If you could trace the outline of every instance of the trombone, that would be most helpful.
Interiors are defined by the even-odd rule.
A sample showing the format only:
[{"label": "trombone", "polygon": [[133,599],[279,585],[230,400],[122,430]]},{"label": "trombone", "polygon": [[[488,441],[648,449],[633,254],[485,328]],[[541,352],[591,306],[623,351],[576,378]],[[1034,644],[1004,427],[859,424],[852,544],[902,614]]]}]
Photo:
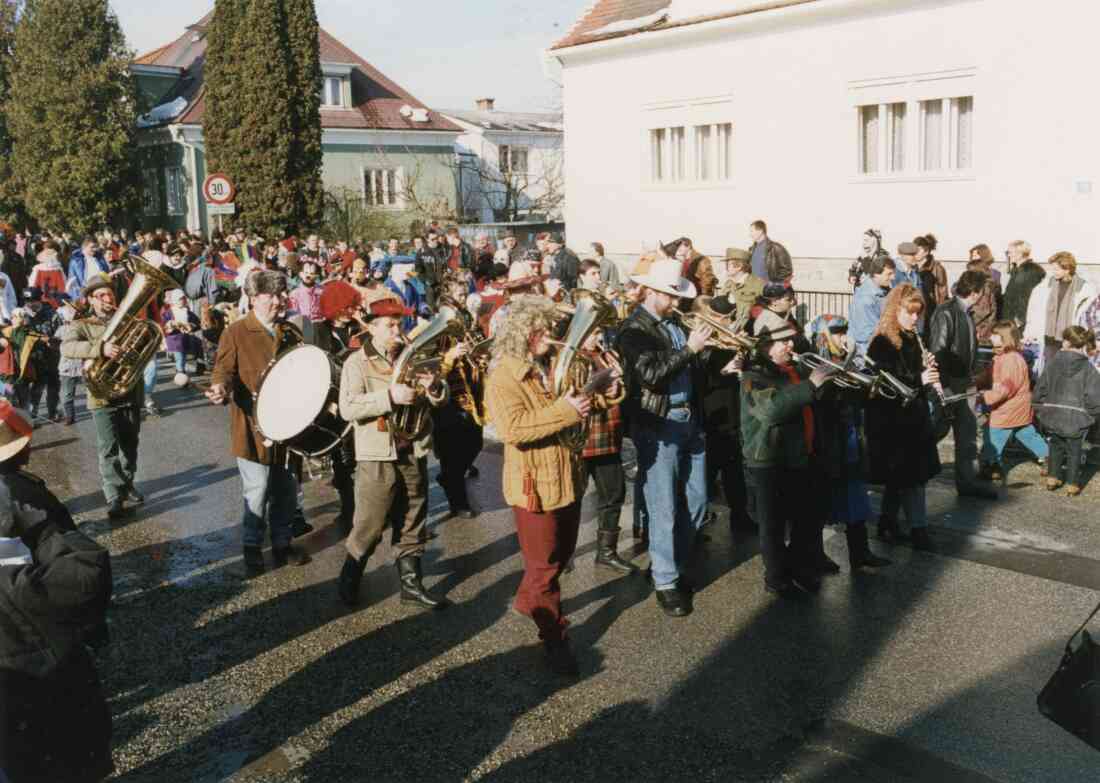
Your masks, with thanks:
[{"label": "trombone", "polygon": [[823,368],[835,371],[835,375],[829,378],[832,383],[843,388],[858,390],[867,390],[869,398],[877,397],[889,400],[900,400],[903,406],[910,404],[917,395],[916,391],[885,370],[873,375],[857,370],[851,366],[855,357],[853,353],[843,365],[814,353],[804,353],[793,356],[794,361],[812,371]]}]

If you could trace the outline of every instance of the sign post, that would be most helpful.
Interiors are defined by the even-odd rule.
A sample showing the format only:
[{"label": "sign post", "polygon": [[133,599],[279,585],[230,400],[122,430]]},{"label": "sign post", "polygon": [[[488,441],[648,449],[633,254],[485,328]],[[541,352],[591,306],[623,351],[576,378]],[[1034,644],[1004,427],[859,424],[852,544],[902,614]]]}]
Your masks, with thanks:
[{"label": "sign post", "polygon": [[220,173],[212,173],[205,178],[203,185],[203,193],[208,206],[208,213],[218,217],[218,230],[222,233],[222,214],[235,214],[235,187],[227,175]]}]

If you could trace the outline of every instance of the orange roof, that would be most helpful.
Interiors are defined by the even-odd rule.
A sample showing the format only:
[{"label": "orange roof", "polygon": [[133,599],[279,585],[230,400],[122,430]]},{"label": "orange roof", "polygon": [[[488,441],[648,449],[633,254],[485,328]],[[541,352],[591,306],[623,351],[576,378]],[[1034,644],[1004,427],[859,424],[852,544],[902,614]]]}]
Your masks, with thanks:
[{"label": "orange roof", "polygon": [[[321,109],[322,128],[338,128],[396,130],[424,130],[460,133],[460,128],[437,112],[431,111],[427,122],[415,122],[401,115],[400,111],[403,106],[428,109],[425,105],[323,29],[319,29],[320,58],[322,62],[354,65],[361,75],[352,81],[357,104],[349,109]],[[184,124],[202,124],[205,108],[205,89],[202,83],[202,68],[207,42],[204,32],[212,19],[211,11],[174,41],[135,60],[135,64],[172,66],[184,69],[185,74],[177,93],[188,99],[188,107],[171,123]]]}]

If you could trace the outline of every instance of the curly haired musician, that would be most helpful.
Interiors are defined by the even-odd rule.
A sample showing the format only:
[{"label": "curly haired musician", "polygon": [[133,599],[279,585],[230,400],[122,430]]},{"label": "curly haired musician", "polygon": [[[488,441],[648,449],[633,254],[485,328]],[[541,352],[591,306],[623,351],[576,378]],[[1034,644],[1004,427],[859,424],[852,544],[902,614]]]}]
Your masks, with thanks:
[{"label": "curly haired musician", "polygon": [[262,550],[265,529],[269,524],[274,563],[278,568],[287,564],[303,565],[309,562],[309,556],[291,546],[291,521],[296,508],[297,484],[285,448],[269,445],[257,429],[253,415],[253,395],[257,392],[262,374],[275,357],[302,341],[301,331],[284,321],[287,307],[287,280],[281,272],[255,271],[248,276],[244,290],[251,303],[251,312],[225,329],[220,340],[211,379],[212,385],[205,395],[216,405],[231,403],[231,445],[241,475],[244,504],[242,541],[246,576],[262,574],[265,568]]},{"label": "curly haired musician", "polygon": [[[465,480],[483,446],[483,429],[472,413],[475,408],[480,411],[483,404],[484,392],[480,369],[473,369],[466,359],[470,346],[467,342],[461,342],[446,353],[442,362],[440,375],[446,379],[450,389],[450,398],[447,404],[433,411],[434,439],[434,452],[440,463],[440,471],[437,480],[446,495],[451,516],[463,519],[473,519],[476,515],[469,500]],[[438,306],[450,306],[459,314],[468,334],[476,332],[476,324],[467,309],[468,286],[464,278],[452,273],[447,273],[441,286]]]},{"label": "curly haired musician", "polygon": [[[352,530],[346,542],[347,556],[339,578],[339,597],[348,607],[358,605],[363,570],[380,541],[387,523],[400,524],[396,549],[402,601],[438,610],[449,605],[445,598],[434,596],[422,583],[421,559],[426,543],[427,493],[427,456],[431,449],[431,430],[413,442],[400,438],[392,431],[389,416],[397,405],[413,405],[417,392],[414,387],[394,381],[394,364],[401,345],[400,321],[410,313],[401,303],[386,299],[373,302],[364,314],[370,339],[361,349],[354,352],[343,365],[340,388],[340,415],[354,424],[357,467],[355,513]],[[448,397],[446,384],[434,383],[430,373],[416,378],[433,408],[443,405]]]},{"label": "curly haired musician", "polygon": [[512,506],[525,571],[512,608],[535,621],[551,668],[561,674],[577,674],[577,664],[568,645],[562,613],[559,578],[575,549],[579,526],[581,491],[578,455],[558,442],[557,433],[579,423],[591,410],[589,398],[571,393],[555,400],[550,391],[549,369],[550,337],[557,315],[553,302],[543,297],[527,295],[513,298],[494,335],[493,362],[485,391],[491,419],[505,448],[502,487],[505,501]]}]

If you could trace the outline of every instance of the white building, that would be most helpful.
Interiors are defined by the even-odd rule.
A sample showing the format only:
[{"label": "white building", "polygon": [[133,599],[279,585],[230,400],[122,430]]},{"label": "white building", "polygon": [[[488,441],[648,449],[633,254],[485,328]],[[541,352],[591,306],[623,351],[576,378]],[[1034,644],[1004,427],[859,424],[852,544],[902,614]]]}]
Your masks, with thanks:
[{"label": "white building", "polygon": [[564,175],[562,149],[563,131],[561,113],[524,113],[497,111],[491,98],[477,100],[476,110],[439,110],[441,114],[464,130],[455,143],[459,163],[461,211],[464,215],[484,223],[526,220],[561,221],[564,207]]},{"label": "white building", "polygon": [[796,287],[840,291],[864,229],[879,227],[891,252],[899,242],[931,231],[940,239],[939,259],[961,262],[973,244],[988,243],[999,259],[1011,239],[1028,239],[1040,260],[1068,249],[1084,264],[1100,264],[1100,104],[1092,94],[1092,79],[1100,70],[1100,48],[1095,45],[1100,3],[1073,0],[792,0],[596,0],[570,32],[547,53],[563,69],[568,240],[573,248],[602,240],[610,254],[633,256],[660,239],[689,235],[703,252],[719,254],[728,246],[748,247],[748,223],[764,218],[774,239],[784,243],[796,260]]}]

